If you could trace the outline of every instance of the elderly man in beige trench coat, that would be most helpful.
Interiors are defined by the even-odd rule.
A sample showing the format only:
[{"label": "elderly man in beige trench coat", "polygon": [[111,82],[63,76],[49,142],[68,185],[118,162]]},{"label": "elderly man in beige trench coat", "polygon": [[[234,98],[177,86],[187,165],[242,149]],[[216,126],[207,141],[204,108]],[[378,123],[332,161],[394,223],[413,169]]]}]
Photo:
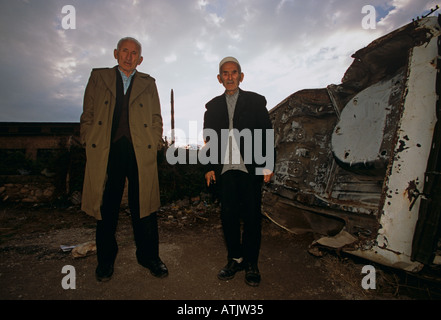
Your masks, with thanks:
[{"label": "elderly man in beige trench coat", "polygon": [[81,122],[81,140],[86,149],[87,158],[82,199],[82,210],[97,219],[96,241],[98,265],[96,269],[96,277],[98,281],[107,281],[112,277],[118,248],[115,236],[119,210],[126,179],[128,180],[128,195],[136,247],[136,255],[139,263],[150,270],[155,277],[166,277],[169,271],[159,257],[158,230],[156,212],[160,206],[160,201],[157,165],[157,152],[162,144],[162,132],[163,128],[160,105],[155,80],[147,74],[139,72],[135,69],[143,61],[141,44],[135,38],[122,38],[113,53],[119,64],[112,68],[93,69],[85,91]]}]

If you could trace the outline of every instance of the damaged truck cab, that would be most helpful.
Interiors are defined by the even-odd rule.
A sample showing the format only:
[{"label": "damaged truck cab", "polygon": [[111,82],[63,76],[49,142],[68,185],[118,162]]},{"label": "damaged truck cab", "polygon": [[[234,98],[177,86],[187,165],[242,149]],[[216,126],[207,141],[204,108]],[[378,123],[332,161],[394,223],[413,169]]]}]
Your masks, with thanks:
[{"label": "damaged truck cab", "polygon": [[321,236],[313,245],[339,248],[354,255],[385,265],[417,273],[425,266],[441,265],[440,233],[441,229],[441,161],[440,156],[441,132],[439,127],[441,82],[441,34],[439,17],[426,17],[404,26],[376,40],[353,55],[354,60],[339,85],[330,85],[326,88],[301,90],[291,95],[270,111],[274,129],[277,158],[273,182],[265,187],[263,197],[263,211],[273,222],[294,233],[313,232]]}]

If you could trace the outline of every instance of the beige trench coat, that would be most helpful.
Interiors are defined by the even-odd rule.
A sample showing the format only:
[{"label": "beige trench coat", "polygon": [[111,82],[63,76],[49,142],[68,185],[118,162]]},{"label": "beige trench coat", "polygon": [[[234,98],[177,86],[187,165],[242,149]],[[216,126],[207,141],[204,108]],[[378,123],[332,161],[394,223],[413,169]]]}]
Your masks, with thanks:
[{"label": "beige trench coat", "polygon": [[[116,98],[116,77],[115,68],[93,69],[85,91],[82,116],[80,120],[81,134],[81,141],[86,150],[87,157],[82,197],[82,210],[101,221],[101,214],[100,210],[106,179],[107,166],[110,147],[112,121]],[[160,197],[157,167],[157,151],[161,148],[163,126],[159,98],[155,80],[148,75],[137,71],[133,80],[129,106],[129,123],[131,136],[138,166],[139,178],[139,184],[140,214],[141,218],[148,216],[160,208]]]}]

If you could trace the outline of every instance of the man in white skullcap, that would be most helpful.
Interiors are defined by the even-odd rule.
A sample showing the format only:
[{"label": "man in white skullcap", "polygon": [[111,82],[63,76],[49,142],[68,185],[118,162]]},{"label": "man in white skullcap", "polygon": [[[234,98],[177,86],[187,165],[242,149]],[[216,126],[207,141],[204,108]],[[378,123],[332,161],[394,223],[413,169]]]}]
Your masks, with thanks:
[{"label": "man in white skullcap", "polygon": [[[217,277],[221,280],[228,280],[233,278],[238,271],[245,270],[245,282],[251,286],[259,286],[261,277],[258,267],[258,260],[261,242],[261,208],[262,186],[263,181],[269,182],[273,174],[274,157],[272,163],[257,163],[254,154],[254,149],[258,143],[266,154],[274,154],[274,144],[267,145],[265,136],[268,130],[273,130],[266,105],[265,97],[256,93],[242,90],[238,87],[244,78],[240,64],[235,57],[226,57],[220,62],[219,67],[218,81],[225,89],[223,94],[216,97],[206,104],[206,111],[204,117],[204,133],[209,130],[217,134],[217,149],[212,146],[210,152],[217,152],[216,159],[208,164],[205,176],[208,185],[216,183],[218,188],[221,205],[221,220],[228,254],[226,266],[220,270]],[[251,141],[240,143],[242,139],[238,139],[235,133],[239,132],[239,136],[251,137]],[[221,141],[222,134],[226,129],[229,133],[227,141]],[[243,220],[243,234],[240,228]]]}]

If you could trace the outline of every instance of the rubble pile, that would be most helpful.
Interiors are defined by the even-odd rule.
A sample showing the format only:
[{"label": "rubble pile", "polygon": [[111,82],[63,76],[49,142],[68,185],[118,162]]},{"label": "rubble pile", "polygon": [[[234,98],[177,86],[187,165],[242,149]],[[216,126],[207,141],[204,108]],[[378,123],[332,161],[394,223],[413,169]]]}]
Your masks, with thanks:
[{"label": "rubble pile", "polygon": [[185,198],[163,205],[158,212],[158,216],[162,224],[160,225],[178,227],[186,227],[191,226],[200,222],[206,222],[213,218],[218,218],[220,214],[220,208],[218,202],[212,200],[209,194],[202,193],[198,196]]},{"label": "rubble pile", "polygon": [[6,183],[0,186],[0,197],[1,201],[5,202],[32,203],[39,203],[48,202],[52,200],[54,195],[55,187],[52,183],[48,182],[30,182],[26,183]]}]

